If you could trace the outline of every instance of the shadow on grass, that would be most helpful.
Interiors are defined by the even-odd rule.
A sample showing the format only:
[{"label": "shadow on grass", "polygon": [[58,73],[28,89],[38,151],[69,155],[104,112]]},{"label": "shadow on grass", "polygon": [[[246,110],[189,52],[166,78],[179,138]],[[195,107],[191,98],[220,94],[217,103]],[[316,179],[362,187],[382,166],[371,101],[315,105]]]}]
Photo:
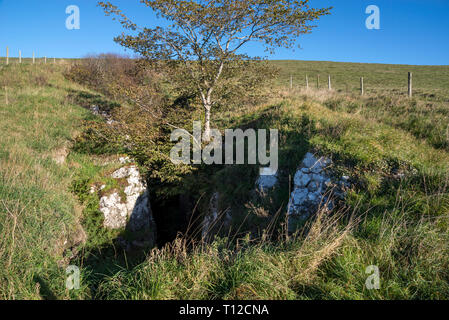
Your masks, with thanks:
[{"label": "shadow on grass", "polygon": [[105,98],[104,96],[97,94],[90,93],[85,91],[70,89],[68,94],[67,99],[74,104],[78,105],[90,110],[94,107],[98,107],[98,112],[103,113],[110,115],[114,109],[122,106],[118,103]]},{"label": "shadow on grass", "polygon": [[88,283],[89,293],[89,299],[102,299],[101,294],[99,291],[99,285],[104,282],[104,280],[115,275],[121,271],[130,271],[135,267],[145,261],[148,253],[151,249],[150,247],[137,249],[137,248],[127,251],[121,246],[119,239],[123,236],[123,232],[120,236],[115,239],[111,243],[84,249],[75,260],[70,263],[80,266],[83,271],[83,282]]},{"label": "shadow on grass", "polygon": [[45,300],[57,300],[57,298],[51,290],[47,284],[40,276],[36,275],[35,275],[33,279],[33,281],[39,284],[39,293],[41,297]]}]

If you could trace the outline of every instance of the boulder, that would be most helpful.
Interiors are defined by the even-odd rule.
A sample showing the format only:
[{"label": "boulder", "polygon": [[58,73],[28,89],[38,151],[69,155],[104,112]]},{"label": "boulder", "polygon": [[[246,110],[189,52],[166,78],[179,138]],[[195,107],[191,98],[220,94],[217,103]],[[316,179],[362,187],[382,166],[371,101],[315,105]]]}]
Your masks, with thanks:
[{"label": "boulder", "polygon": [[[122,192],[114,189],[112,193],[104,194],[100,199],[100,210],[104,216],[104,227],[110,229],[117,229],[126,228],[131,232],[139,235],[139,239],[133,239],[139,243],[154,242],[155,236],[155,225],[152,214],[148,190],[143,182],[138,169],[135,165],[127,165],[117,170],[111,174],[112,178],[121,180],[119,184],[123,187]],[[122,181],[126,181],[125,186]]]},{"label": "boulder", "polygon": [[333,184],[328,172],[329,168],[332,164],[332,160],[322,157],[317,157],[311,153],[307,153],[296,173],[294,179],[294,189],[291,195],[287,213],[288,217],[289,231],[294,232],[298,223],[302,223],[315,213],[317,212],[320,206],[326,210],[333,210],[334,204],[327,195],[329,190],[337,185],[337,189],[333,191],[338,195],[345,194],[340,189],[345,189],[349,188],[349,177],[343,177],[337,184]]},{"label": "boulder", "polygon": [[297,207],[303,205],[307,198],[308,193],[307,189],[301,188],[296,188],[292,193],[291,198],[293,205]]},{"label": "boulder", "polygon": [[315,167],[314,166],[318,160],[312,153],[307,153],[302,163],[303,167],[309,169],[313,167]]},{"label": "boulder", "polygon": [[297,171],[294,177],[294,183],[295,187],[302,188],[308,187],[307,186],[311,180],[311,175],[308,173],[304,173],[304,172],[300,170],[301,171]]},{"label": "boulder", "polygon": [[126,199],[122,199],[118,191],[100,198],[100,210],[105,216],[104,227],[112,229],[117,229],[125,227],[128,220],[134,212],[138,211],[140,215],[145,215],[149,220],[151,215],[149,209],[143,210],[142,203],[148,204],[149,202],[144,199],[138,199],[142,197],[147,199],[148,195],[145,186],[142,182],[138,168],[132,164],[121,168],[112,173],[111,177],[115,179],[126,179],[127,183],[123,191]]}]

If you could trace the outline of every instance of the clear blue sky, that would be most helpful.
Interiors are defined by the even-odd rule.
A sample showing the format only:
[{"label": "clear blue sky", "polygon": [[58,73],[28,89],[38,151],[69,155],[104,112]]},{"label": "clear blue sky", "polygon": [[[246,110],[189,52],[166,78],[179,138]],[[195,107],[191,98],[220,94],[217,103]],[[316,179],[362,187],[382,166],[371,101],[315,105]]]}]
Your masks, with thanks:
[{"label": "clear blue sky", "polygon": [[[267,58],[274,59],[313,60],[432,65],[449,65],[449,0],[340,0],[336,1],[322,0],[311,0],[312,6],[335,6],[331,16],[322,17],[313,33],[297,39],[303,49],[289,50],[280,50]],[[106,52],[124,53],[123,49],[113,42],[113,37],[122,33],[121,24],[104,15],[102,9],[96,6],[96,0],[0,0],[0,56],[5,56],[6,46],[10,46],[10,56],[17,56],[20,48],[24,56],[30,57],[35,49],[37,56],[60,57],[82,57],[88,54]],[[152,11],[136,0],[110,0],[138,23],[153,26],[161,24]],[[81,30],[67,30],[65,26],[67,15],[64,11],[68,5],[77,5],[80,9]],[[365,21],[368,16],[365,12],[367,5],[376,5],[380,8],[381,30],[368,30],[365,26]],[[263,53],[259,45],[252,45],[245,50],[251,55],[259,55]]]}]

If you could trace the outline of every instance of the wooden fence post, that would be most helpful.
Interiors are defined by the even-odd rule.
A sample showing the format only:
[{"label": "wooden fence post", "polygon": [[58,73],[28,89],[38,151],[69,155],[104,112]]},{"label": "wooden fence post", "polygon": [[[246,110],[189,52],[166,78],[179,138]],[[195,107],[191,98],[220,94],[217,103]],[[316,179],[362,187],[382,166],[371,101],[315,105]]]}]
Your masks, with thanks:
[{"label": "wooden fence post", "polygon": [[310,89],[309,88],[309,81],[307,73],[306,75],[306,90]]},{"label": "wooden fence post", "polygon": [[318,74],[317,76],[317,89],[319,89],[319,80],[320,76]]},{"label": "wooden fence post", "polygon": [[22,62],[22,57],[21,50],[19,50],[19,64],[23,63]]},{"label": "wooden fence post", "polygon": [[9,62],[9,47],[7,47],[6,50],[6,63],[8,66]]},{"label": "wooden fence post", "polygon": [[364,79],[362,76],[360,79],[360,86],[361,94],[363,97],[364,93]]},{"label": "wooden fence post", "polygon": [[413,90],[412,87],[413,75],[410,71],[408,74],[408,94],[409,98],[412,98],[413,93],[412,90]]},{"label": "wooden fence post", "polygon": [[35,64],[35,54],[33,51],[32,59],[32,63]]},{"label": "wooden fence post", "polygon": [[45,55],[44,60],[45,65],[47,62],[47,57]]},{"label": "wooden fence post", "polygon": [[56,58],[53,58],[53,63],[56,64]]},{"label": "wooden fence post", "polygon": [[329,74],[328,79],[328,90],[331,91],[332,90],[331,81],[331,77]]},{"label": "wooden fence post", "polygon": [[293,77],[291,74],[290,79],[290,89],[293,89]]}]

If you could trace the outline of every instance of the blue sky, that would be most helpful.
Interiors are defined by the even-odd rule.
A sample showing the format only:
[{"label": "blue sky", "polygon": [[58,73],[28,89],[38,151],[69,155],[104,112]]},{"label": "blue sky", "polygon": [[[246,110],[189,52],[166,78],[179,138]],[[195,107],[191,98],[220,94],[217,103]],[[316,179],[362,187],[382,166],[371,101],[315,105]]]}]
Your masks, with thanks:
[{"label": "blue sky", "polygon": [[[300,37],[298,41],[302,48],[294,50],[279,50],[268,59],[277,59],[358,62],[430,65],[449,65],[449,0],[340,0],[336,1],[322,0],[310,0],[313,7],[335,6],[331,16],[324,17],[318,23],[318,28],[311,34]],[[0,0],[0,56],[5,56],[6,46],[10,46],[10,56],[17,56],[20,48],[24,57],[30,57],[34,49],[37,56],[58,57],[82,57],[88,54],[106,52],[124,53],[124,49],[113,42],[113,37],[121,33],[122,29],[119,23],[104,15],[102,9],[96,6],[96,0]],[[154,26],[161,23],[152,11],[136,0],[110,0],[141,25]],[[67,30],[65,26],[67,15],[64,10],[70,5],[77,5],[80,9],[81,30]],[[381,30],[368,30],[365,26],[365,21],[369,15],[364,12],[368,5],[376,5],[380,8]],[[259,45],[250,45],[245,51],[251,55],[260,55],[264,52]]]}]

